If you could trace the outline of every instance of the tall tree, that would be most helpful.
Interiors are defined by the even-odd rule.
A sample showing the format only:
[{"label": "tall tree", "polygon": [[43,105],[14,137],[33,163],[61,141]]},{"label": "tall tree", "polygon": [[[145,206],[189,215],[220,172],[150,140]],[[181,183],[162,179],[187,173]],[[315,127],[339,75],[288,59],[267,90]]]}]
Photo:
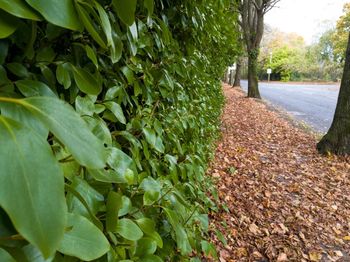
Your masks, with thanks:
[{"label": "tall tree", "polygon": [[338,99],[337,105],[333,121],[331,126],[327,133],[321,140],[317,145],[317,149],[322,153],[333,153],[341,155],[350,154],[350,34],[348,34],[348,40],[347,49],[345,55],[345,62],[343,74]]},{"label": "tall tree", "polygon": [[239,57],[236,62],[236,71],[234,80],[233,87],[237,86],[241,86],[241,73],[242,61],[242,57]]},{"label": "tall tree", "polygon": [[261,98],[260,93],[258,87],[258,74],[257,65],[259,53],[260,42],[261,42],[264,30],[264,15],[276,5],[280,0],[238,0],[239,7],[239,11],[241,16],[241,25],[243,33],[243,37],[248,55],[248,97]]}]

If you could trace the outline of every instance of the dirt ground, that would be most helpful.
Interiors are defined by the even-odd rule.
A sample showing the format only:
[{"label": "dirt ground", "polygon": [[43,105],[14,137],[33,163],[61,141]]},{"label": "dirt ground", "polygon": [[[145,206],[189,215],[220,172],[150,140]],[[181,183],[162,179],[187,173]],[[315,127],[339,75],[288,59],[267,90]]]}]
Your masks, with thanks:
[{"label": "dirt ground", "polygon": [[226,105],[222,118],[222,140],[218,143],[215,159],[208,173],[216,179],[222,209],[220,213],[212,214],[211,220],[222,233],[225,239],[213,237],[213,241],[217,246],[221,262],[228,261],[350,261],[350,157],[320,156],[315,149],[316,141],[314,135],[298,128],[262,103],[245,97],[239,89],[224,85]]}]

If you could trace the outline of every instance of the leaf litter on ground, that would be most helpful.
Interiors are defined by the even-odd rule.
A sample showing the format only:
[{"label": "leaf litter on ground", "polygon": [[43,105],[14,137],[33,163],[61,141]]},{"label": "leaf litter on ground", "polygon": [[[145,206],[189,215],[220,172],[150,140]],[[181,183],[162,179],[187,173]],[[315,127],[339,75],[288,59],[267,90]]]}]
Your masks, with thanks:
[{"label": "leaf litter on ground", "polygon": [[350,157],[322,156],[316,150],[317,141],[314,135],[298,128],[282,117],[277,112],[271,111],[267,105],[256,100],[246,98],[241,89],[224,85],[223,89],[226,97],[226,104],[222,118],[222,137],[218,144],[214,160],[208,172],[216,181],[222,211],[211,215],[212,228],[216,227],[223,235],[226,241],[219,241],[213,229],[212,240],[216,245],[221,262],[228,261],[350,261]]}]

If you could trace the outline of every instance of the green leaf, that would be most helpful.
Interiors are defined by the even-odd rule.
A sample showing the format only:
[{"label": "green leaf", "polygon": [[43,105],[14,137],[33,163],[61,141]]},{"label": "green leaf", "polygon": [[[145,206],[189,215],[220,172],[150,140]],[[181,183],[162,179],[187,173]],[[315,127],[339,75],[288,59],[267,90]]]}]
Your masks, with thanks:
[{"label": "green leaf", "polygon": [[135,19],[135,15],[137,0],[112,0],[112,3],[115,10],[118,16],[126,25],[130,26],[134,23]]},{"label": "green leaf", "polygon": [[106,156],[105,149],[101,141],[92,134],[85,123],[74,110],[71,106],[58,99],[46,97],[33,97],[24,99],[0,98],[0,102],[5,102],[14,103],[20,105],[32,114],[32,116],[38,119],[66,146],[73,156],[80,164],[90,168],[98,169],[105,167]]},{"label": "green leaf", "polygon": [[120,217],[128,214],[132,209],[132,205],[131,201],[128,197],[124,196],[123,195],[121,201],[122,199],[121,207],[118,213],[118,217]]},{"label": "green leaf", "polygon": [[77,85],[79,89],[83,92],[87,94],[93,95],[97,95],[102,91],[102,87],[101,86],[96,79],[91,73],[84,69],[76,67],[72,65],[74,78]]},{"label": "green leaf", "polygon": [[163,262],[163,261],[159,256],[153,255],[148,255],[143,257],[142,258],[142,262]]},{"label": "green leaf", "polygon": [[191,246],[189,242],[187,233],[181,224],[178,218],[178,216],[174,211],[167,208],[163,208],[167,216],[169,222],[172,226],[175,232],[177,245],[180,250],[182,255],[184,255],[189,254],[192,250]]},{"label": "green leaf", "polygon": [[38,247],[46,258],[53,254],[58,247],[63,236],[67,210],[64,192],[64,181],[62,172],[55,158],[49,145],[46,140],[39,136],[33,131],[10,119],[0,116],[0,152],[1,156],[0,161],[0,205],[7,213],[18,232],[31,243]]},{"label": "green leaf", "polygon": [[98,32],[93,24],[93,20],[90,17],[88,13],[83,6],[78,3],[77,2],[76,6],[79,16],[83,23],[85,28],[89,33],[94,40],[104,49],[108,48],[107,47],[104,40],[101,37],[99,32]]},{"label": "green leaf", "polygon": [[12,63],[8,63],[6,66],[13,74],[19,77],[23,77],[24,78],[29,76],[29,73],[26,67],[19,63],[14,62]]},{"label": "green leaf", "polygon": [[39,81],[29,80],[19,80],[15,82],[15,83],[18,88],[25,97],[40,96],[45,96],[49,97],[58,98],[57,97],[49,87],[45,84]]},{"label": "green leaf", "polygon": [[114,115],[118,120],[120,122],[123,124],[126,124],[126,120],[122,109],[120,105],[115,102],[111,101],[107,102],[104,103],[104,104]]},{"label": "green leaf", "polygon": [[143,218],[136,220],[137,223],[143,232],[153,240],[157,243],[157,245],[161,248],[163,247],[163,243],[162,239],[159,234],[155,231],[155,225],[154,221],[148,218]]},{"label": "green leaf", "polygon": [[148,177],[144,179],[143,179],[139,187],[145,191],[143,198],[144,205],[150,205],[152,204],[159,199],[161,188],[161,187],[158,181],[154,180],[152,177]]},{"label": "green leaf", "polygon": [[148,16],[151,16],[153,14],[154,8],[154,0],[144,0],[144,6],[147,8],[148,12]]},{"label": "green leaf", "polygon": [[24,18],[38,21],[42,20],[41,16],[26,3],[24,1],[20,0],[0,0],[0,8],[13,15],[22,18]]},{"label": "green leaf", "polygon": [[117,193],[112,191],[108,194],[107,202],[106,221],[106,230],[111,232],[115,232],[117,228],[118,222],[118,213],[121,207],[122,203],[122,197],[121,193]]},{"label": "green leaf", "polygon": [[154,148],[158,151],[162,153],[164,153],[165,148],[164,147],[163,143],[160,137],[158,137],[153,129],[146,127],[142,129],[145,136],[147,142]]},{"label": "green leaf", "polygon": [[67,199],[68,207],[69,212],[77,214],[84,216],[88,218],[90,217],[89,210],[94,216],[100,210],[104,203],[104,197],[84,180],[80,178],[75,177],[72,184],[69,186],[72,188],[83,198],[85,203],[88,207],[88,211],[81,201],[72,194],[67,195]]},{"label": "green leaf", "polygon": [[109,243],[102,231],[101,231],[93,224],[89,220],[82,216],[74,214],[68,213],[67,229],[68,228],[72,227],[72,229],[67,231],[64,235],[61,245],[58,250],[62,253],[66,255],[73,256],[85,261],[88,261],[96,259],[100,257],[109,251],[110,247]]},{"label": "green leaf", "polygon": [[123,238],[128,239],[126,240],[136,241],[142,238],[143,234],[139,227],[131,220],[126,218],[125,218],[118,220],[117,230],[116,228],[116,233],[120,234]]},{"label": "green leaf", "polygon": [[5,250],[1,248],[0,249],[0,261],[5,262],[16,262],[16,260]]},{"label": "green leaf", "polygon": [[56,56],[56,54],[52,48],[50,47],[45,47],[37,51],[36,60],[39,62],[45,62],[52,63]]},{"label": "green leaf", "polygon": [[65,89],[68,89],[71,85],[70,69],[69,64],[67,63],[62,63],[64,64],[60,64],[57,66],[56,73],[57,81],[62,85],[63,85]]},{"label": "green leaf", "polygon": [[154,254],[157,249],[157,245],[155,241],[152,239],[148,237],[144,237],[137,241],[136,245],[135,256],[142,257],[147,256],[145,255],[150,255]]},{"label": "green leaf", "polygon": [[116,32],[112,31],[112,35],[113,43],[111,51],[111,57],[112,63],[115,63],[119,61],[122,55],[123,47],[123,43],[121,39]]},{"label": "green leaf", "polygon": [[74,7],[73,0],[62,0],[58,1],[54,0],[25,0],[28,4],[38,11],[46,20],[55,25],[63,27],[68,29],[75,30],[81,30],[82,26],[78,18],[76,11]]},{"label": "green leaf", "polygon": [[118,173],[123,175],[126,173],[130,166],[132,162],[132,159],[126,154],[121,150],[117,148],[113,147],[108,149],[109,151],[109,155],[107,161],[108,165],[112,168]]},{"label": "green leaf", "polygon": [[95,180],[106,183],[125,183],[125,185],[128,181],[126,180],[124,175],[117,172],[113,170],[109,170],[101,169],[98,170],[94,169],[89,169],[88,171],[89,173]]},{"label": "green leaf", "polygon": [[98,67],[98,62],[95,51],[88,45],[86,45],[85,48],[85,50],[89,59],[93,62],[97,69]]},{"label": "green leaf", "polygon": [[0,39],[3,38],[5,38],[9,36],[15,32],[19,24],[20,20],[14,16],[11,15],[4,11],[0,9]]}]

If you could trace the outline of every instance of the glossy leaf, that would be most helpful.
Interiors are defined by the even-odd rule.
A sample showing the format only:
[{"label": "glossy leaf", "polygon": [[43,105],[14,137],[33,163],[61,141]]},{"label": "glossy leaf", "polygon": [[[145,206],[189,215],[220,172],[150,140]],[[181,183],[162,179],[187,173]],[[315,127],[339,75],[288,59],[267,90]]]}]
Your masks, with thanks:
[{"label": "glossy leaf", "polygon": [[118,220],[117,230],[116,228],[116,233],[120,234],[123,238],[128,239],[126,240],[136,241],[142,238],[143,234],[139,227],[131,220],[126,218],[125,218]]},{"label": "glossy leaf", "polygon": [[126,154],[121,150],[113,147],[108,149],[109,151],[109,155],[107,161],[108,165],[112,168],[118,173],[121,174],[125,174],[127,170],[130,166],[132,162],[132,159]]},{"label": "glossy leaf", "polygon": [[65,89],[68,89],[71,85],[70,69],[69,64],[67,63],[62,63],[64,64],[60,64],[57,66],[56,73],[57,81],[62,85],[63,85]]},{"label": "glossy leaf", "polygon": [[105,156],[106,158],[105,150],[101,141],[92,134],[88,129],[85,122],[79,117],[72,107],[61,101],[62,100],[46,97],[34,97],[23,99],[8,99],[0,97],[0,101],[17,104],[23,107],[46,126],[69,150],[77,161],[83,165],[92,168],[101,168],[105,166]]},{"label": "glossy leaf", "polygon": [[5,262],[16,262],[16,260],[5,250],[1,248],[0,249],[0,261]]},{"label": "glossy leaf", "polygon": [[101,231],[93,224],[89,220],[82,216],[70,213],[68,213],[67,227],[72,229],[67,231],[64,235],[63,239],[60,246],[58,250],[62,253],[68,255],[73,256],[85,261],[90,261],[96,259],[100,257],[109,251],[110,247],[109,243],[102,231]]},{"label": "glossy leaf", "polygon": [[77,85],[79,89],[83,92],[87,94],[93,95],[97,95],[101,92],[102,88],[100,84],[96,81],[96,79],[91,73],[84,69],[73,66],[72,66],[74,78]]},{"label": "glossy leaf", "polygon": [[0,9],[0,39],[3,38],[5,38],[9,36],[14,33],[17,28],[19,24],[19,19],[7,13]]},{"label": "glossy leaf", "polygon": [[38,21],[42,20],[41,16],[26,3],[25,1],[21,0],[0,0],[0,8],[13,15],[22,18],[30,19]]},{"label": "glossy leaf", "polygon": [[57,97],[49,87],[45,84],[39,81],[29,80],[19,80],[15,82],[16,85],[24,96],[26,97],[39,96],[45,96],[49,97],[58,98]]},{"label": "glossy leaf", "polygon": [[39,12],[45,19],[51,23],[68,29],[75,30],[80,30],[82,27],[75,10],[73,0],[62,0],[58,1],[52,0],[25,0],[28,4]]},{"label": "glossy leaf", "polygon": [[66,215],[67,209],[64,194],[64,181],[62,172],[46,140],[39,136],[34,132],[19,123],[7,118],[0,116],[0,148],[2,157],[0,159],[0,204],[10,217],[12,222],[19,233],[39,248],[46,258],[53,254],[58,247],[63,236],[66,219]]},{"label": "glossy leaf", "polygon": [[105,102],[104,104],[114,115],[118,120],[120,122],[123,124],[126,124],[126,120],[122,109],[120,105],[114,102],[110,101],[109,102]]},{"label": "glossy leaf", "polygon": [[112,3],[115,10],[120,19],[127,25],[130,26],[134,23],[135,19],[135,13],[137,0],[127,0],[129,1],[123,0],[112,0]]}]

